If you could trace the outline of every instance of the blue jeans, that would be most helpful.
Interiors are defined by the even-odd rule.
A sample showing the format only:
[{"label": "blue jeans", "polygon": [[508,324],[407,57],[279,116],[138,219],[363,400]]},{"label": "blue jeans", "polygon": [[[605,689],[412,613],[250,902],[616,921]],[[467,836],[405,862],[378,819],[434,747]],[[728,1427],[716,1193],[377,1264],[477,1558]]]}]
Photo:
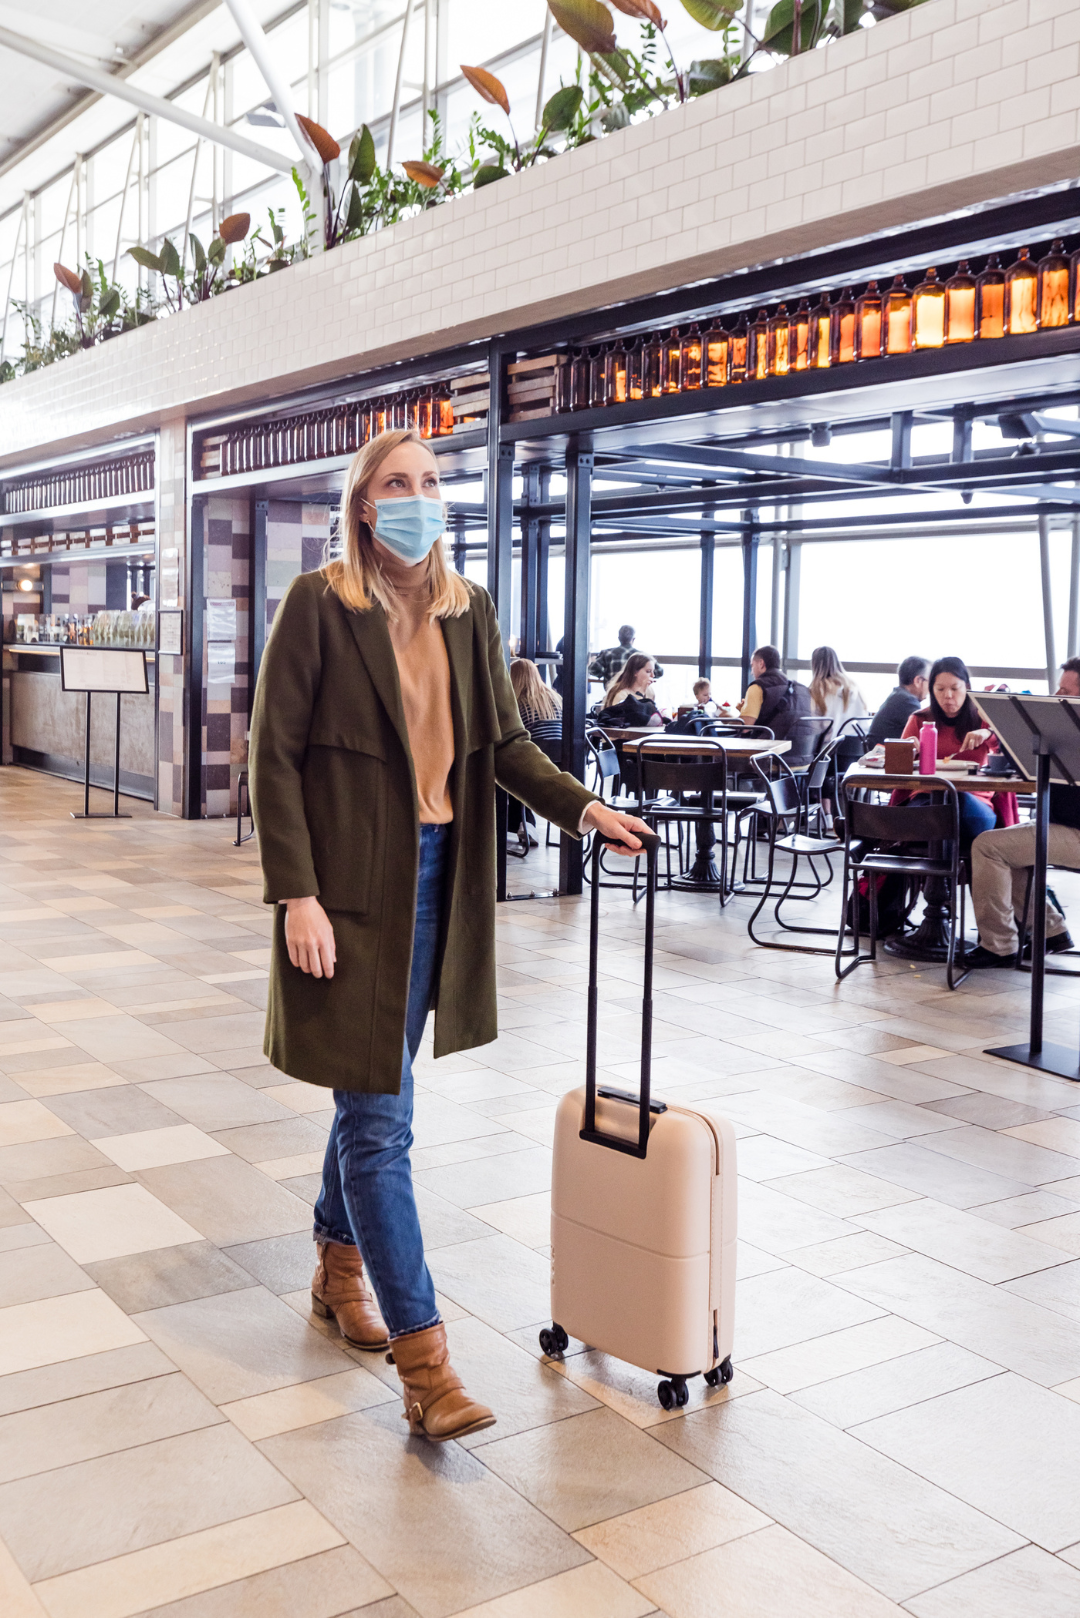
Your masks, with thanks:
[{"label": "blue jeans", "polygon": [[413,1084],[412,1064],[421,1042],[435,981],[450,826],[421,825],[417,901],[400,1091],[398,1095],[334,1091],[336,1112],[324,1160],[322,1186],[314,1211],[314,1238],[358,1247],[392,1338],[431,1327],[440,1321],[432,1280],[424,1258],[423,1241],[414,1197],[409,1151],[412,1144]]},{"label": "blue jeans", "polygon": [[[964,844],[996,826],[996,814],[992,805],[970,793],[960,790],[958,794],[959,806],[959,826],[961,839]],[[926,794],[916,794],[910,802],[918,804],[929,804],[930,796]]]}]

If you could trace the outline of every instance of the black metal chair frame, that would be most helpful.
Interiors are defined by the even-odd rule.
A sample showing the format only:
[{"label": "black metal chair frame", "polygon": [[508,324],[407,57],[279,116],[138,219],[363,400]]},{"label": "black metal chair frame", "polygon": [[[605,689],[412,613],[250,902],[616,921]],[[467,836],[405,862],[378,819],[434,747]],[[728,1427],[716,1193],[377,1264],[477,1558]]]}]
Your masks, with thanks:
[{"label": "black metal chair frame", "polygon": [[[960,853],[959,792],[953,783],[937,777],[925,779],[924,790],[945,795],[942,804],[886,806],[848,797],[843,781],[839,790],[844,810],[845,830],[840,932],[835,953],[836,978],[843,979],[862,963],[877,960],[877,876],[892,875],[910,878],[942,877],[949,880],[949,940],[946,975],[949,990],[956,990],[971,970],[956,971],[957,958],[963,963],[965,916],[964,887],[968,874]],[[867,874],[870,924],[869,953],[861,953],[857,885],[861,874]],[[941,845],[949,852],[939,857],[931,854],[908,856],[879,849],[877,845],[897,843]],[[845,967],[841,967],[848,900],[853,893],[851,959]]]},{"label": "black metal chair frame", "polygon": [[[245,767],[240,770],[237,780],[237,814],[236,837],[232,842],[236,848],[249,840],[255,835],[255,825],[250,801],[249,778],[249,768]],[[247,806],[246,814],[250,824],[248,832],[244,834],[242,829],[245,801]]]},{"label": "black metal chair frame", "polygon": [[[615,743],[601,727],[587,726],[585,733],[586,762],[594,771],[592,791],[614,807],[635,814],[640,814],[640,804],[638,800],[627,798],[607,800],[604,789],[608,782],[614,781],[623,787],[623,763]],[[632,876],[628,878],[608,868],[605,864],[609,851],[606,846],[600,852],[597,870],[604,875],[598,881],[601,888],[632,890],[635,902],[638,897],[640,856],[634,857]],[[593,835],[589,833],[584,842],[584,882],[592,882],[592,864],[588,857],[591,851]]]},{"label": "black metal chair frame", "polygon": [[[722,908],[731,897],[727,833],[729,809],[729,763],[726,747],[714,737],[697,739],[704,752],[679,759],[668,738],[644,739],[638,747],[639,806],[636,812],[651,826],[678,826],[679,874],[672,878],[670,842],[666,844],[667,864],[665,888],[672,889],[684,884],[694,892],[707,891],[703,883],[687,881],[682,850],[682,826],[688,829],[687,856],[689,860],[689,828],[706,822],[720,826],[720,876],[717,890]],[[701,805],[686,805],[683,794],[701,794]],[[659,797],[664,792],[678,795],[675,804],[664,804]]]},{"label": "black metal chair frame", "polygon": [[[781,756],[766,756],[766,765],[756,758],[752,763],[764,785],[767,807],[759,807],[757,815],[766,820],[769,828],[768,871],[757,904],[747,923],[748,936],[759,946],[808,954],[833,956],[843,941],[843,913],[838,938],[836,929],[786,923],[780,910],[788,899],[812,900],[832,881],[833,871],[829,855],[843,851],[843,843],[833,838],[823,838],[809,834],[809,815],[799,780]],[[760,938],[754,931],[754,924],[764,908],[778,891],[774,886],[776,856],[778,851],[791,857],[791,872],[778,882],[779,892],[772,914],[782,931],[830,937],[835,943],[829,947],[792,944],[776,939]],[[792,896],[799,862],[804,857],[807,861],[816,884],[811,893]],[[821,880],[814,864],[815,858],[824,858],[829,876]]]}]

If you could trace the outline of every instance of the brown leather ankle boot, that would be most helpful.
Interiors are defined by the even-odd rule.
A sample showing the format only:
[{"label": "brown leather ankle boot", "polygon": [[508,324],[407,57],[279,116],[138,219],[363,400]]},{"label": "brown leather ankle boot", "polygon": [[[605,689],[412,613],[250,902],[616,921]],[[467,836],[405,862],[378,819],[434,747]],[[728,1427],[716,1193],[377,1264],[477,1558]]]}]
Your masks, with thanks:
[{"label": "brown leather ankle boot", "polygon": [[350,1344],[365,1350],[384,1350],[389,1344],[388,1331],[364,1276],[362,1257],[356,1247],[330,1242],[318,1242],[318,1262],[311,1284],[312,1309],[323,1319],[336,1319],[342,1335]]},{"label": "brown leather ankle boot", "polygon": [[496,1423],[495,1414],[466,1394],[461,1380],[450,1366],[444,1325],[439,1323],[432,1327],[396,1338],[391,1342],[391,1352],[404,1386],[405,1415],[412,1434],[436,1441],[456,1439]]}]

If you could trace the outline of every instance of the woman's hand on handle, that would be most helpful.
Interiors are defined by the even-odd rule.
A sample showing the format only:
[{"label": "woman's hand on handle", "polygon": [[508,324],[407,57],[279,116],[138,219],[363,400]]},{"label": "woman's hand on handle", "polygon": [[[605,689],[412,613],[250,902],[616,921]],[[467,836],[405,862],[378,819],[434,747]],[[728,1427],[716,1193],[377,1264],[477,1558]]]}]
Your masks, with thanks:
[{"label": "woman's hand on handle", "polygon": [[291,964],[318,978],[333,978],[336,960],[336,948],[332,924],[327,914],[315,896],[286,901],[285,937]]},{"label": "woman's hand on handle", "polygon": [[584,814],[584,825],[595,829],[605,841],[608,848],[617,853],[625,853],[627,845],[633,850],[641,849],[640,833],[651,834],[652,830],[639,818],[610,808],[598,799],[590,804]]}]

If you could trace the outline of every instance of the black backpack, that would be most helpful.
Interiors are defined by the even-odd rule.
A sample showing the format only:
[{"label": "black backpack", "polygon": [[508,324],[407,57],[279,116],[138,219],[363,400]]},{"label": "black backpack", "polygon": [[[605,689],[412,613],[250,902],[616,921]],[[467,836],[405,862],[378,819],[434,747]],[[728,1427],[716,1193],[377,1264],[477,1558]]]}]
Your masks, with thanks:
[{"label": "black backpack", "polygon": [[812,700],[809,688],[800,682],[789,679],[785,690],[779,694],[774,707],[770,710],[763,704],[763,712],[757,717],[757,723],[768,726],[777,739],[791,740],[795,729],[797,720],[801,717],[810,715],[812,711]]}]

